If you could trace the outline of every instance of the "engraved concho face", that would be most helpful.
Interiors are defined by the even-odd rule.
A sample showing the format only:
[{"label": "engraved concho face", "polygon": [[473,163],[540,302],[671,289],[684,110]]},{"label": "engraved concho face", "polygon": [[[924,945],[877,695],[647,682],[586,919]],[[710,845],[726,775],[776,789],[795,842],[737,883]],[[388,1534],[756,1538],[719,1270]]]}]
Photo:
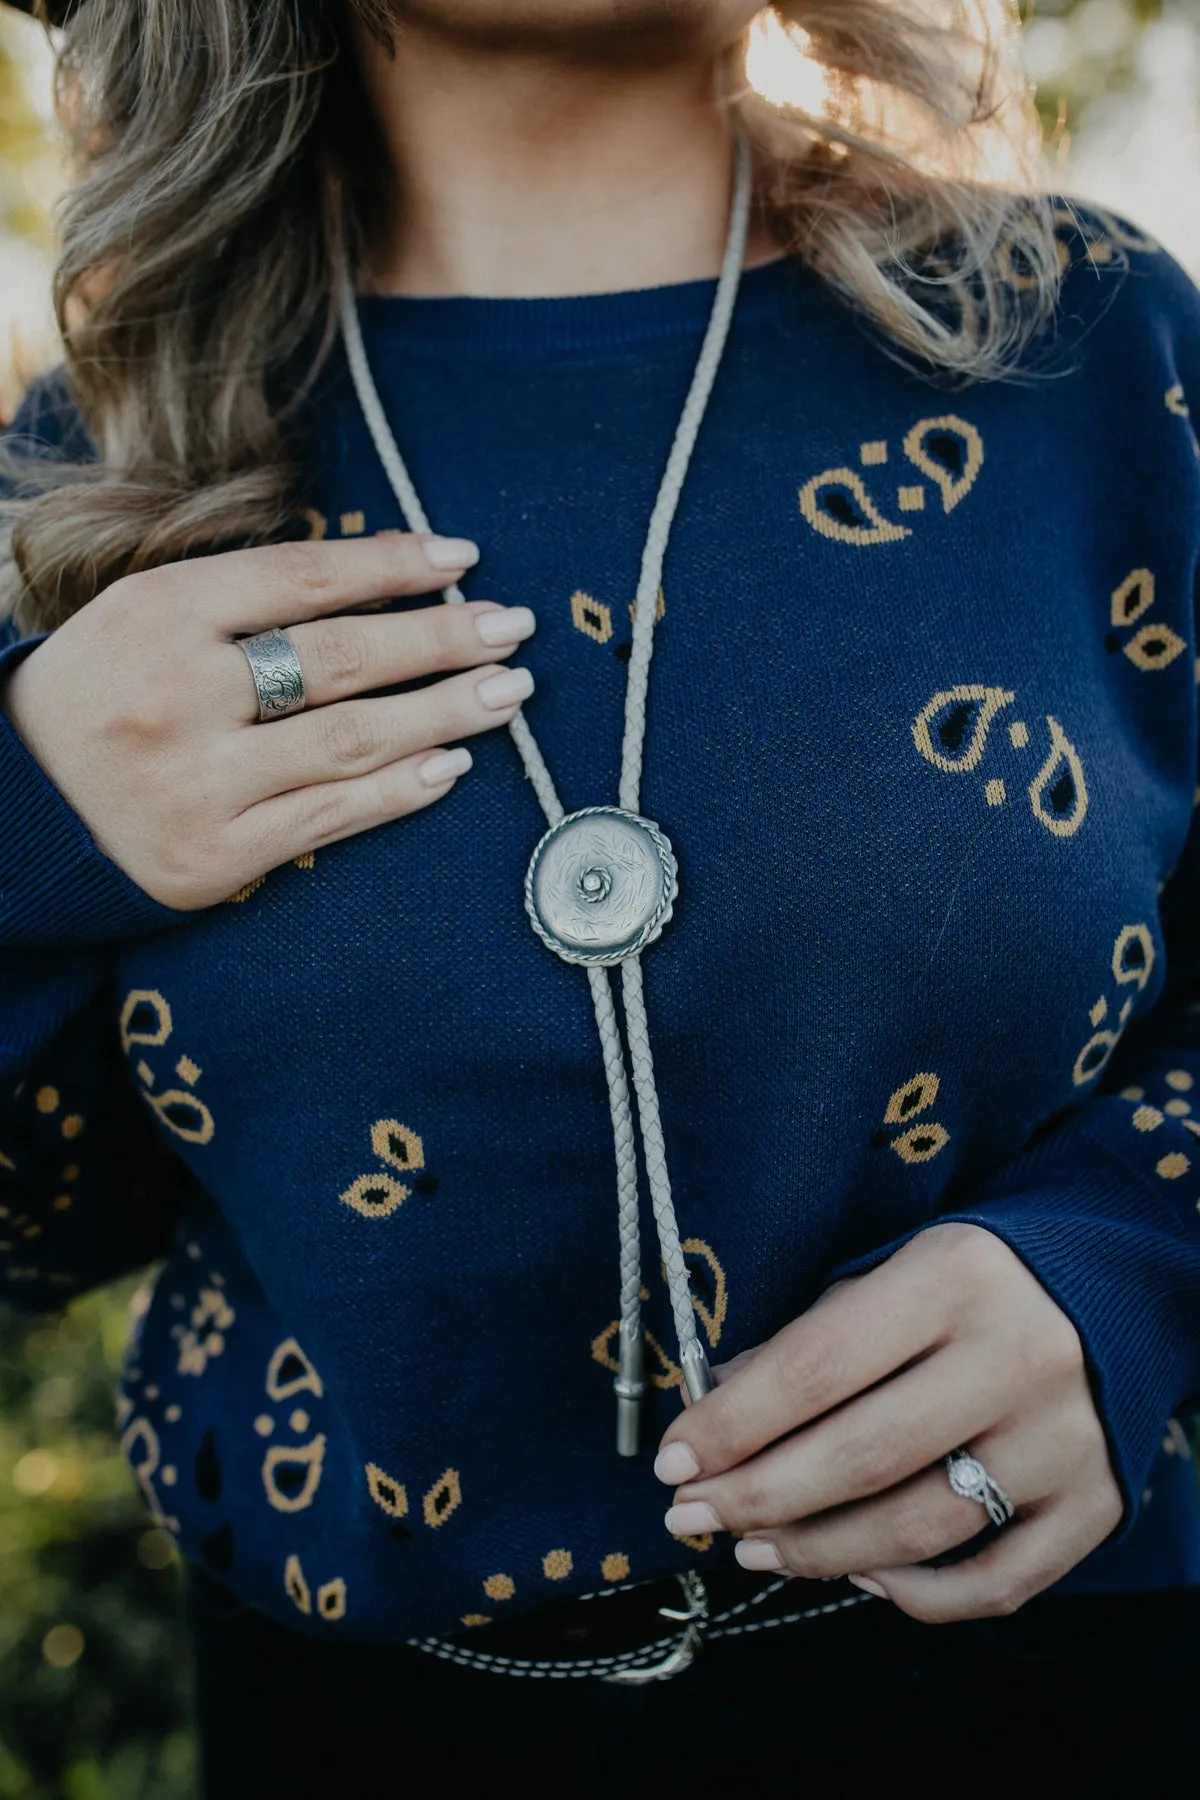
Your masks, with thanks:
[{"label": "engraved concho face", "polygon": [[621,962],[655,940],[670,917],[677,892],[677,865],[669,842],[653,822],[617,808],[591,808],[568,816],[546,833],[533,854],[526,882],[526,903],[532,922],[545,943],[566,961],[601,965]]}]

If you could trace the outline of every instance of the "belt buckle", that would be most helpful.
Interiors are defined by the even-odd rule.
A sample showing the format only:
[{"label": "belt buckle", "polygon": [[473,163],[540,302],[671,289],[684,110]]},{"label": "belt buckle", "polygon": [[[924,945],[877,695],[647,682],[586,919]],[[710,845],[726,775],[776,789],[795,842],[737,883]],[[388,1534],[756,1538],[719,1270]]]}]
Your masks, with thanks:
[{"label": "belt buckle", "polygon": [[695,1660],[705,1642],[709,1618],[709,1599],[703,1579],[694,1571],[687,1571],[676,1575],[682,1591],[685,1610],[665,1607],[659,1609],[659,1616],[684,1623],[685,1628],[679,1641],[661,1661],[646,1667],[620,1669],[600,1678],[608,1684],[634,1686],[669,1679],[685,1671]]}]

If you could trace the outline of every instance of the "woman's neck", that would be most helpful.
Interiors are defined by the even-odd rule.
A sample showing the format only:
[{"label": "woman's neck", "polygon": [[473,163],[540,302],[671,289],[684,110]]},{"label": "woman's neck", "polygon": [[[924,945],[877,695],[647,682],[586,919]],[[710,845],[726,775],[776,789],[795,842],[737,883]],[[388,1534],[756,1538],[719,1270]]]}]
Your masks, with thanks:
[{"label": "woman's neck", "polygon": [[[360,44],[363,75],[386,149],[389,202],[366,277],[372,292],[410,295],[557,296],[649,287],[715,275],[725,239],[732,150],[711,56],[632,65],[464,45],[408,27],[399,35],[394,57],[365,33]],[[751,243],[751,262],[776,254],[769,241]]]}]

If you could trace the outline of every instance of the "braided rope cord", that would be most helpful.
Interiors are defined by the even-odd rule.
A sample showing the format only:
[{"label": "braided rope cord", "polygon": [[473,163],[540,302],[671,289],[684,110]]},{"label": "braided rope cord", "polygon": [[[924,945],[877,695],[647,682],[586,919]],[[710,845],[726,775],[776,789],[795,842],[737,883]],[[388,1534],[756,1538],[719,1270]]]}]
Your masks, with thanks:
[{"label": "braided rope cord", "polygon": [[[747,145],[738,141],[728,237],[713,308],[650,521],[638,583],[626,694],[619,804],[627,812],[638,814],[645,740],[654,627],[668,541],[700,429],[722,359],[736,303],[749,226],[753,170]],[[641,1269],[636,1150],[625,1062],[610,980],[605,967],[587,968],[609,1095],[617,1176],[621,1298],[617,1449],[626,1456],[637,1449],[636,1406],[642,1388]],[[651,1199],[668,1284],[683,1373],[690,1397],[697,1399],[712,1386],[706,1356],[698,1337],[668,1172],[654,1073],[639,955],[621,964],[627,1038]],[[410,531],[429,533],[433,529],[412,481],[381,402],[365,350],[352,281],[346,269],[339,288],[340,327],[353,384],[370,436]],[[536,797],[550,826],[561,822],[565,812],[545,760],[523,713],[518,712],[508,728]],[[453,583],[442,591],[446,603],[464,603],[462,588]]]}]

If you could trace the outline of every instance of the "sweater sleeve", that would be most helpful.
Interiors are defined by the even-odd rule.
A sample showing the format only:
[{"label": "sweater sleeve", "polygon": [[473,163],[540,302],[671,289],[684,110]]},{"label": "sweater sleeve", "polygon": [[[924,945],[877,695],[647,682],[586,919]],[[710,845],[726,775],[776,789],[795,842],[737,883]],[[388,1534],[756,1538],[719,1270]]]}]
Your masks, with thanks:
[{"label": "sweater sleeve", "polygon": [[94,950],[60,952],[0,950],[0,1301],[30,1312],[60,1307],[75,1294],[145,1265],[167,1249],[178,1209],[181,1167],[160,1142],[122,1066],[104,953]]},{"label": "sweater sleeve", "polygon": [[[0,862],[0,1299],[30,1310],[61,1306],[73,1294],[147,1262],[166,1246],[174,1210],[172,1165],[133,1094],[120,1055],[105,945],[169,926],[180,916],[157,904],[97,847],[87,828],[39,766],[0,708],[0,825],[4,847]],[[86,452],[63,396],[52,386],[31,395],[9,434],[25,458]],[[0,684],[8,667],[35,647],[0,620]]]},{"label": "sweater sleeve", "polygon": [[[1200,809],[1196,787],[1190,833],[1160,900],[1159,915],[1167,973],[1154,1007],[1114,1045],[1110,1033],[1093,1039],[1103,1073],[1088,1099],[1049,1120],[1015,1157],[953,1198],[952,1207],[917,1228],[958,1220],[988,1229],[1011,1247],[1075,1324],[1082,1341],[1130,1524],[1137,1509],[1168,1418],[1200,1397]],[[1174,303],[1162,325],[1167,403],[1161,414],[1180,470],[1190,471],[1179,485],[1193,497],[1191,574],[1200,616],[1200,447],[1193,424],[1200,395],[1200,296],[1177,271]],[[859,1274],[883,1261],[914,1234],[910,1233],[838,1270],[839,1275]],[[1190,714],[1177,720],[1197,755],[1196,688]]]}]

